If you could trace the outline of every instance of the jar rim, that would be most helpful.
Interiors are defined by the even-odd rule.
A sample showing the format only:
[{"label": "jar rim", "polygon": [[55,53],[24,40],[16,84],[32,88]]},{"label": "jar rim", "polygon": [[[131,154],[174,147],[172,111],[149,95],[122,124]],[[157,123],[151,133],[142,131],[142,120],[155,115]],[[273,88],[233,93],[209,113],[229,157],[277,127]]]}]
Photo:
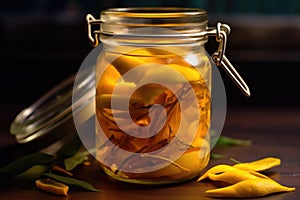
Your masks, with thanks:
[{"label": "jar rim", "polygon": [[129,7],[127,8],[110,8],[102,11],[100,15],[119,15],[138,18],[138,17],[149,18],[167,18],[165,17],[171,18],[175,18],[187,16],[199,16],[199,15],[203,16],[207,16],[207,12],[203,9],[198,8],[178,7]]},{"label": "jar rim", "polygon": [[[203,31],[207,30],[208,14],[204,9],[196,8],[174,7],[130,7],[128,8],[111,8],[101,11],[100,22],[100,39],[102,42],[106,39],[112,36],[126,37],[126,41],[127,43],[131,41],[132,36],[137,37],[143,37],[154,38],[161,37],[161,43],[164,41],[169,42],[169,38],[183,37],[193,39],[190,41],[199,41],[204,44],[207,40],[207,37],[203,35]],[[141,40],[139,43],[144,43],[145,40]],[[159,30],[155,28],[163,28]],[[140,31],[136,30],[140,28]]]}]

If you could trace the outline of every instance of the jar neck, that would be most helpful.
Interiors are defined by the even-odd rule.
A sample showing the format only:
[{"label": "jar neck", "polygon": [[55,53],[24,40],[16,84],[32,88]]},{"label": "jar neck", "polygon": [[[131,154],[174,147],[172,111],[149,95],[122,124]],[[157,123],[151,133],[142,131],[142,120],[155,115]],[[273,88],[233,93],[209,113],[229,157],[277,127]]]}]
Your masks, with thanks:
[{"label": "jar neck", "polygon": [[[177,45],[197,43],[204,44],[207,40],[207,36],[203,33],[207,27],[208,16],[205,10],[194,8],[171,8],[167,7],[153,8],[118,8],[108,9],[101,12],[100,39],[103,42],[116,42],[121,44],[138,45]],[[109,38],[111,40],[105,40]]]}]

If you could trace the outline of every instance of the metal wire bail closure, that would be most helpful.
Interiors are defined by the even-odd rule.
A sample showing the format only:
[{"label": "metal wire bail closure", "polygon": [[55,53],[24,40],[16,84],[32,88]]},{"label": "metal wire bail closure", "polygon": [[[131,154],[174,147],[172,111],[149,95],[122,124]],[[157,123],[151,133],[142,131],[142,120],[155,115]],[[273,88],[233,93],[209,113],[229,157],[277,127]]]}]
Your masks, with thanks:
[{"label": "metal wire bail closure", "polygon": [[[225,24],[218,22],[216,28],[212,27],[208,27],[205,31],[201,32],[201,35],[206,36],[215,36],[216,40],[219,44],[218,50],[214,53],[211,56],[216,65],[222,67],[228,75],[245,95],[248,97],[251,96],[250,91],[248,86],[230,62],[225,55],[226,46],[227,42],[227,38],[230,33],[230,29],[229,25]],[[87,14],[86,19],[87,23],[87,27],[88,37],[90,39],[92,47],[96,47],[99,43],[100,27],[94,31],[92,31],[92,25],[96,25],[100,26],[101,22],[101,20],[99,19],[95,19],[91,14]]]},{"label": "metal wire bail closure", "polygon": [[235,83],[246,96],[248,97],[251,95],[250,90],[248,86],[230,62],[225,55],[225,52],[227,40],[227,36],[228,36],[230,32],[230,28],[227,24],[217,23],[217,25],[216,29],[212,28],[208,28],[206,32],[206,35],[211,36],[216,36],[216,40],[219,44],[218,50],[212,55],[212,59],[215,63],[217,66],[221,66],[229,76]]},{"label": "metal wire bail closure", "polygon": [[100,28],[99,29],[92,32],[92,25],[98,25],[100,26],[101,20],[97,19],[94,18],[91,14],[87,14],[86,16],[87,26],[87,31],[88,37],[91,43],[91,46],[95,47],[99,45],[99,40]]}]

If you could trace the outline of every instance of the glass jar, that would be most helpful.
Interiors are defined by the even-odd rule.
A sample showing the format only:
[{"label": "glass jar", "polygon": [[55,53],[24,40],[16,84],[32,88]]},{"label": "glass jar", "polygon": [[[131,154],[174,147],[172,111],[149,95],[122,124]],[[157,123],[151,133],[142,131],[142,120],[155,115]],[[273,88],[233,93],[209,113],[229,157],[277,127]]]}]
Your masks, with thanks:
[{"label": "glass jar", "polygon": [[[224,55],[226,40],[229,29],[228,25],[218,24],[217,28],[211,29],[207,27],[208,16],[205,10],[190,8],[115,8],[102,11],[100,20],[94,19],[91,15],[87,15],[89,37],[95,47],[99,44],[98,39],[100,39],[103,49],[98,58],[96,66],[96,94],[95,98],[96,110],[96,157],[104,171],[114,179],[132,183],[151,184],[166,184],[184,181],[194,178],[208,165],[210,154],[210,138],[209,133],[211,121],[211,66],[210,58],[204,47],[209,35],[214,35],[220,44],[219,50],[213,55],[213,60],[225,69],[242,88],[245,84]],[[100,29],[93,31],[95,38],[92,34],[92,25],[100,25]]]}]

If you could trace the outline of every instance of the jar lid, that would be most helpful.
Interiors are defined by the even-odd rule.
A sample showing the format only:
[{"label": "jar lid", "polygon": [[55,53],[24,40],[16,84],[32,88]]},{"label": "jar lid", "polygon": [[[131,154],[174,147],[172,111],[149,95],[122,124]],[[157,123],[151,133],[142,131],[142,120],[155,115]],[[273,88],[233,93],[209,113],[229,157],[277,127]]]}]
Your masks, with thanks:
[{"label": "jar lid", "polygon": [[[147,40],[141,40],[145,36],[149,38],[152,37],[156,39],[160,38],[160,44],[164,43],[169,44],[171,38],[176,38],[178,39],[184,36],[184,38],[189,37],[196,41],[203,43],[207,42],[207,36],[203,32],[207,29],[208,15],[205,10],[198,8],[168,7],[130,7],[128,8],[111,8],[100,11],[100,19],[95,19],[92,15],[88,14],[86,18],[88,26],[88,36],[94,47],[98,45],[100,41],[104,41],[112,36],[116,36],[120,37],[121,41],[126,41],[126,42],[134,36],[136,42],[136,37],[140,38],[142,44]],[[158,27],[161,29],[158,31]]]},{"label": "jar lid", "polygon": [[[94,85],[94,73],[91,69],[87,69],[84,73],[75,74],[69,77],[51,89],[30,106],[22,110],[15,118],[10,127],[11,134],[15,135],[16,141],[21,144],[38,144],[42,148],[63,138],[68,137],[76,136],[76,129],[73,118],[74,114],[84,116],[76,118],[83,123],[94,115],[93,109]],[[78,85],[74,84],[75,80],[82,83]]]}]

